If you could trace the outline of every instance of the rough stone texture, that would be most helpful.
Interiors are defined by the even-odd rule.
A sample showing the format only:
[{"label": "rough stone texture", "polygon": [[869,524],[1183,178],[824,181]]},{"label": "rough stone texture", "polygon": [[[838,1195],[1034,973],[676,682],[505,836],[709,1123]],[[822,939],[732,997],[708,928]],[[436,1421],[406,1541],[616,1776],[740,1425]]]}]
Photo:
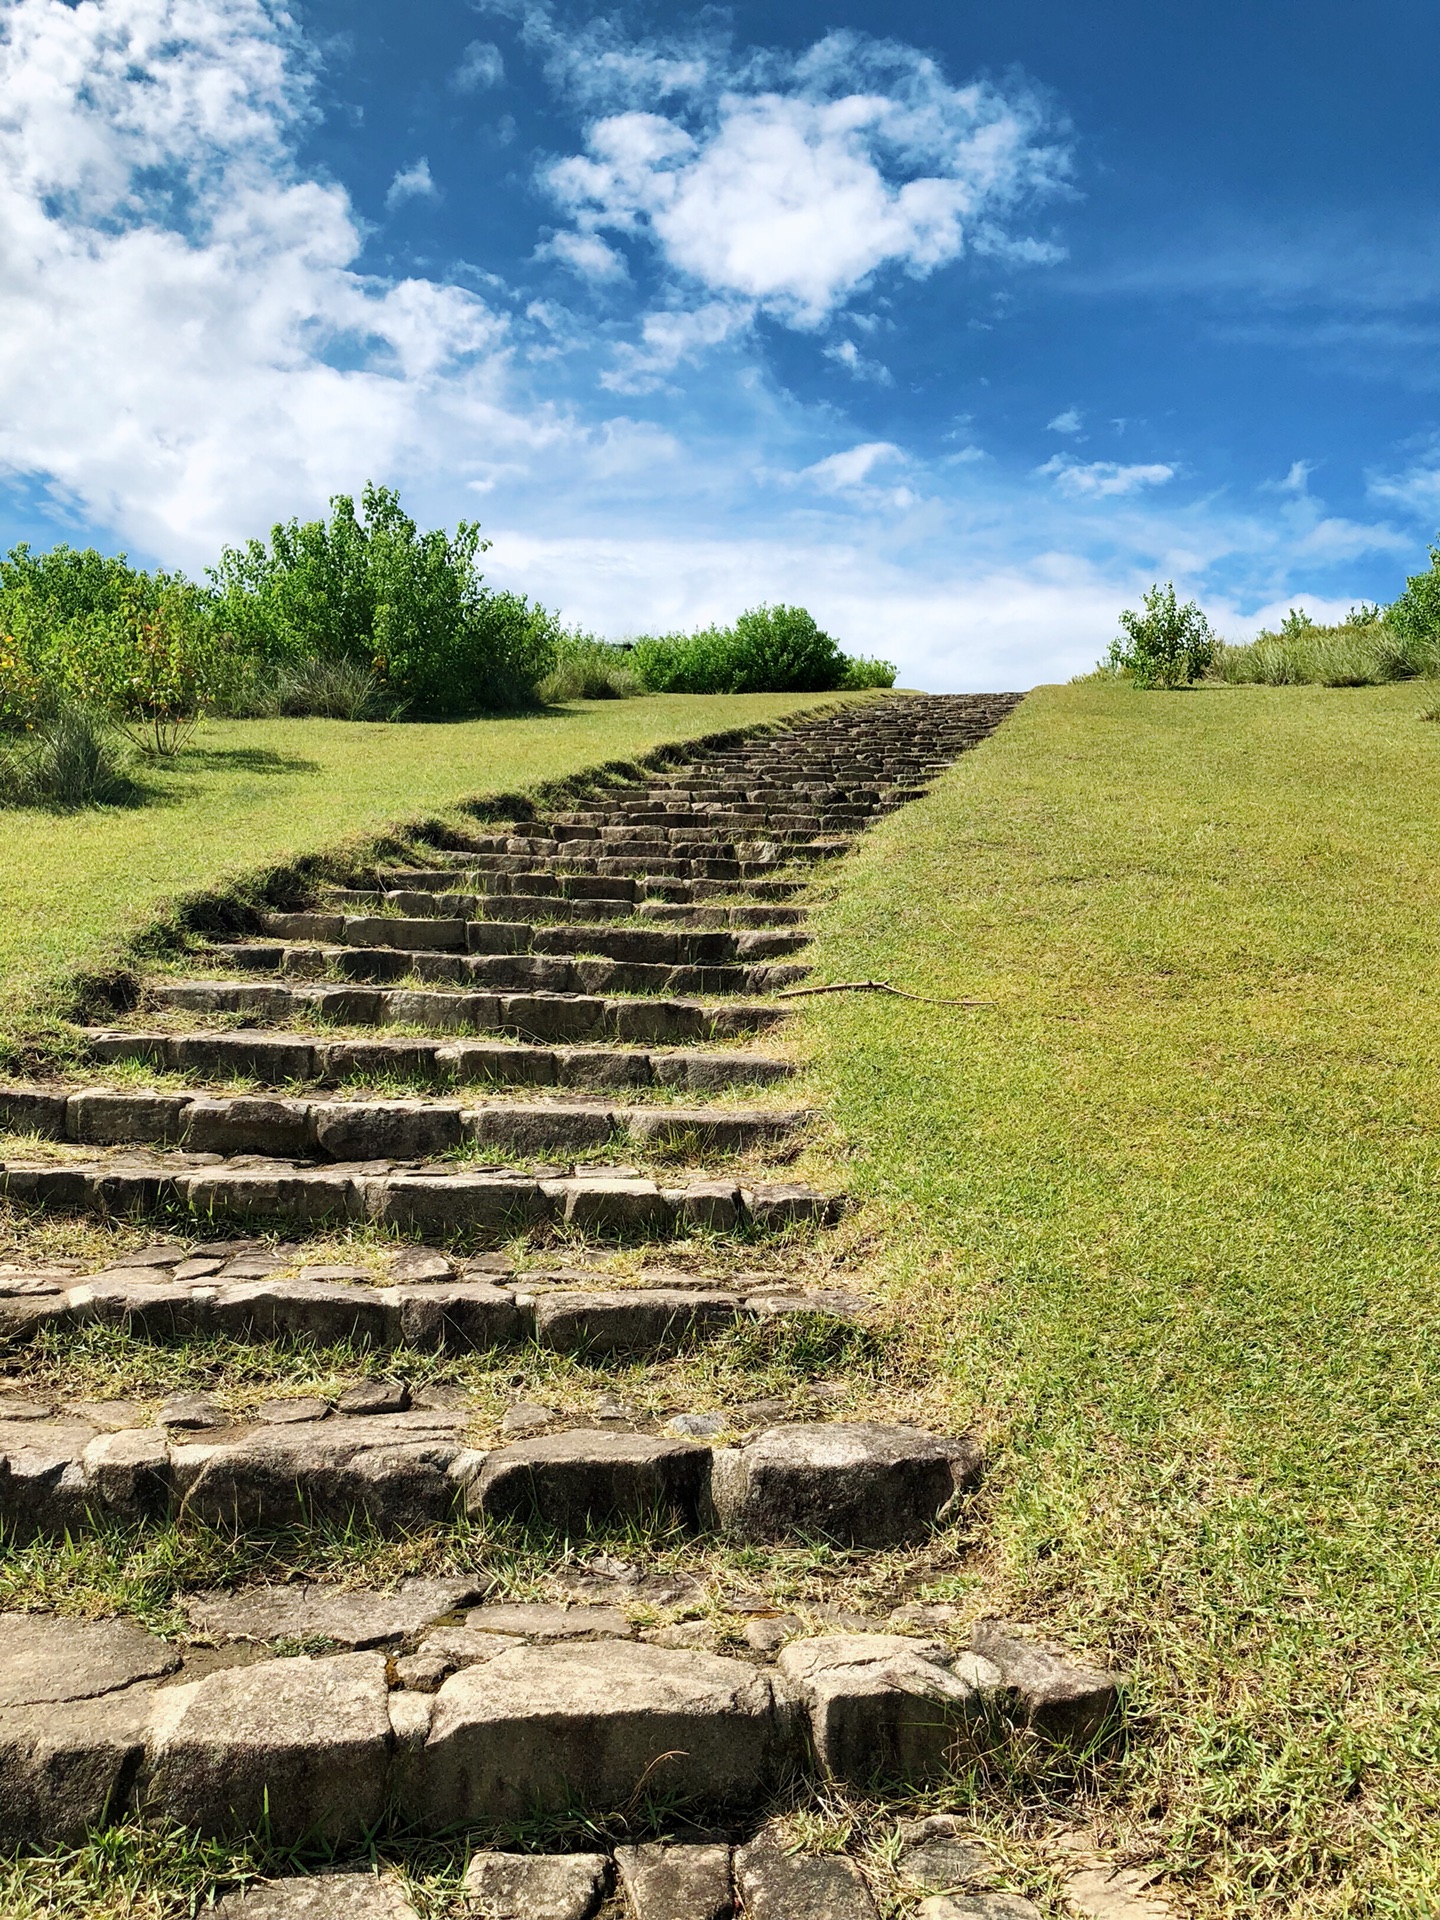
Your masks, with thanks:
[{"label": "rough stone texture", "polygon": [[124,1808],[145,1748],[155,1694],[147,1682],[93,1699],[8,1707],[0,1715],[0,1847],[12,1848],[25,1843],[64,1844],[74,1842]]},{"label": "rough stone texture", "polygon": [[560,1811],[574,1801],[600,1808],[622,1806],[643,1790],[704,1802],[745,1804],[762,1794],[784,1761],[786,1729],[767,1676],[744,1662],[622,1641],[511,1648],[481,1667],[467,1669],[447,1679],[438,1696],[409,1816],[433,1829],[469,1821]]},{"label": "rough stone texture", "polygon": [[447,1615],[472,1603],[478,1596],[476,1581],[467,1578],[404,1580],[394,1592],[351,1590],[300,1583],[196,1594],[181,1604],[195,1632],[222,1642],[253,1642],[326,1640],[352,1649],[363,1649],[424,1632]]},{"label": "rough stone texture", "polygon": [[809,1533],[857,1545],[879,1547],[918,1541],[946,1518],[958,1495],[978,1480],[981,1454],[973,1438],[936,1436],[916,1429],[867,1424],[831,1423],[772,1428],[736,1449],[716,1449],[712,1460],[708,1501],[718,1524],[741,1537],[768,1542]]},{"label": "rough stone texture", "polygon": [[845,1634],[791,1641],[778,1656],[779,1671],[803,1702],[809,1718],[813,1747],[823,1769],[836,1779],[861,1786],[877,1780],[923,1781],[941,1776],[953,1760],[957,1745],[984,1710],[983,1687],[998,1681],[998,1673],[970,1655],[953,1662],[938,1643],[877,1634]]},{"label": "rough stone texture", "polygon": [[915,1886],[937,1892],[981,1885],[992,1876],[993,1865],[983,1846],[957,1816],[937,1815],[901,1824],[898,1830],[901,1847],[896,1863],[900,1876]]},{"label": "rough stone texture", "polygon": [[181,1660],[171,1647],[125,1618],[95,1621],[28,1613],[0,1613],[0,1708],[78,1701],[125,1689],[142,1680],[158,1678],[177,1670]]},{"label": "rough stone texture", "polygon": [[634,1639],[636,1629],[619,1609],[603,1605],[574,1605],[568,1606],[514,1603],[497,1603],[472,1608],[465,1623],[470,1630],[520,1637],[537,1643],[599,1638]]},{"label": "rough stone texture", "polygon": [[327,1419],[331,1410],[329,1402],[315,1397],[300,1396],[283,1398],[266,1402],[258,1409],[255,1418],[262,1424],[279,1426],[310,1423]]},{"label": "rough stone texture", "polygon": [[876,1907],[857,1864],[840,1854],[791,1855],[777,1835],[765,1830],[748,1845],[737,1849],[734,1861],[735,1882],[742,1899],[747,1920],[876,1920]]},{"label": "rough stone texture", "polygon": [[278,1844],[296,1843],[305,1835],[335,1842],[354,1841],[378,1821],[385,1805],[391,1740],[384,1658],[377,1653],[354,1653],[319,1659],[298,1656],[219,1671],[198,1682],[159,1692],[145,1796],[160,1814],[209,1833],[257,1831],[268,1809],[270,1833]]},{"label": "rough stone texture", "polygon": [[921,1901],[917,1909],[917,1920],[1044,1920],[1041,1909],[1024,1897],[1005,1893],[934,1894]]},{"label": "rough stone texture", "polygon": [[1118,1702],[1117,1676],[1075,1659],[1062,1648],[1024,1638],[1005,1622],[987,1620],[978,1622],[972,1635],[972,1648],[998,1668],[1004,1685],[1011,1691],[1025,1721],[1053,1739],[1084,1745],[1098,1736],[1114,1713]]},{"label": "rough stone texture", "polygon": [[400,1884],[367,1873],[341,1872],[269,1881],[224,1896],[214,1907],[214,1920],[416,1920],[416,1911]]},{"label": "rough stone texture", "polygon": [[605,1855],[591,1853],[547,1855],[481,1851],[472,1857],[462,1882],[465,1893],[479,1903],[479,1912],[489,1920],[587,1920],[602,1900],[609,1879],[609,1861]]},{"label": "rough stone texture", "polygon": [[348,1416],[361,1415],[381,1415],[406,1411],[410,1405],[410,1392],[408,1384],[402,1381],[385,1379],[373,1379],[358,1383],[342,1392],[335,1403],[335,1413]]},{"label": "rough stone texture", "polygon": [[210,1430],[228,1425],[231,1418],[214,1401],[201,1394],[180,1394],[163,1404],[156,1415],[160,1424],[169,1428],[189,1430]]},{"label": "rough stone texture", "polygon": [[522,1442],[490,1452],[468,1486],[468,1511],[494,1518],[542,1518],[546,1524],[570,1531],[582,1530],[593,1520],[604,1518],[650,1519],[674,1510],[691,1521],[696,1514],[708,1452],[705,1448],[679,1438],[614,1433],[577,1429]]},{"label": "rough stone texture", "polygon": [[536,1339],[541,1345],[563,1352],[584,1352],[597,1355],[643,1350],[658,1353],[682,1344],[699,1334],[732,1324],[741,1308],[738,1296],[718,1290],[675,1290],[660,1288],[637,1288],[611,1292],[558,1290],[537,1297],[533,1309]]},{"label": "rough stone texture", "polygon": [[1086,1920],[1172,1920],[1173,1906],[1152,1889],[1153,1874],[1137,1869],[1112,1865],[1093,1855],[1063,1880],[1063,1893],[1076,1914]]},{"label": "rough stone texture", "polygon": [[729,1920],[734,1905],[731,1849],[725,1845],[648,1843],[615,1849],[615,1866],[632,1920]]}]

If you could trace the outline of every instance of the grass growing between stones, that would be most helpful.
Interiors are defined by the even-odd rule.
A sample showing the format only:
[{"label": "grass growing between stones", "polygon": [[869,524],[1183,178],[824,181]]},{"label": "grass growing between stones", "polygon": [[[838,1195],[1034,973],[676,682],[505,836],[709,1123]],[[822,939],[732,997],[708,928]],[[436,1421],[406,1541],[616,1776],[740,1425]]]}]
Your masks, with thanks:
[{"label": "grass growing between stones", "polygon": [[129,941],[187,892],[221,890],[244,875],[403,823],[450,812],[468,797],[522,791],[608,762],[633,760],[669,743],[774,720],[834,699],[813,695],[657,696],[552,709],[533,715],[430,724],[350,723],[317,719],[211,722],[174,761],[146,770],[147,804],[59,813],[12,809],[0,840],[0,1043],[29,1034],[59,1010],[66,979],[119,966]]},{"label": "grass growing between stones", "polygon": [[818,1092],[851,1143],[844,1181],[861,1199],[909,1351],[898,1373],[932,1372],[957,1424],[979,1410],[990,1441],[984,1578],[990,1603],[1134,1665],[1145,1730],[1105,1788],[1103,1810],[1196,1915],[1407,1915],[1440,1911],[1440,1725],[1434,1712],[1440,1581],[1434,1292],[1440,1237],[1440,997],[1436,991],[1440,746],[1415,717],[1414,689],[1208,688],[1172,696],[1094,683],[1040,692],[930,795],[869,834],[820,917],[816,980],[879,977],[921,994],[988,1001],[971,1012],[859,995],[799,1002]]}]

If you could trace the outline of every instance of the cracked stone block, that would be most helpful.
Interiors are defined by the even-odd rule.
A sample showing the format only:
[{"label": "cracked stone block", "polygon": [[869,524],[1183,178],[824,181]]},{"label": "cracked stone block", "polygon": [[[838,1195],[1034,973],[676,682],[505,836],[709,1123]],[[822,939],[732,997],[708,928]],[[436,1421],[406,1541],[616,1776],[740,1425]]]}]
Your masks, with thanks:
[{"label": "cracked stone block", "polygon": [[467,1352],[512,1343],[521,1337],[522,1321],[513,1293],[488,1282],[478,1280],[395,1287],[383,1291],[386,1305],[396,1319],[390,1344],[401,1344],[428,1351]]},{"label": "cracked stone block", "polygon": [[385,1806],[391,1739],[384,1657],[375,1653],[353,1653],[318,1659],[299,1656],[214,1672],[200,1681],[159,1691],[143,1794],[150,1811],[206,1833],[256,1832],[266,1820],[276,1845],[294,1844],[304,1836],[337,1843],[357,1840],[379,1820]]},{"label": "cracked stone block", "polygon": [[214,1920],[417,1920],[416,1910],[399,1883],[361,1872],[336,1872],[262,1882],[219,1899],[214,1909]]},{"label": "cracked stone block", "polygon": [[901,1845],[896,1862],[899,1875],[916,1887],[937,1892],[981,1885],[993,1875],[993,1864],[983,1845],[963,1823],[953,1815],[937,1815],[901,1823],[896,1831]]},{"label": "cracked stone block", "polygon": [[154,1692],[146,1682],[95,1698],[8,1707],[0,1716],[0,1847],[8,1849],[40,1841],[48,1845],[77,1843],[104,1821],[126,1811],[131,1787],[145,1750]]},{"label": "cracked stone block", "polygon": [[23,1134],[31,1133],[53,1138],[65,1138],[68,1096],[65,1092],[36,1088],[7,1087],[0,1090],[0,1130]]},{"label": "cracked stone block", "polygon": [[1044,1920],[1041,1909],[1024,1897],[1006,1893],[934,1894],[921,1901],[916,1911],[918,1920]]},{"label": "cracked stone block", "polygon": [[422,1247],[403,1247],[392,1256],[389,1272],[390,1278],[394,1283],[409,1284],[449,1281],[454,1275],[454,1264],[448,1256],[435,1250]]},{"label": "cracked stone block", "polygon": [[310,1338],[320,1344],[385,1344],[387,1329],[386,1291],[339,1281],[295,1279],[241,1281],[219,1289],[210,1307],[211,1324],[215,1333],[237,1339]]},{"label": "cracked stone block", "polygon": [[179,1394],[165,1402],[158,1411],[157,1420],[164,1427],[181,1430],[210,1430],[230,1425],[230,1416],[209,1397],[198,1394]]},{"label": "cracked stone block", "polygon": [[1001,1621],[983,1620],[976,1624],[971,1643],[974,1651],[998,1667],[1003,1685],[1012,1692],[1024,1721],[1054,1739],[1084,1745],[1098,1736],[1116,1711],[1119,1695],[1118,1676],[1072,1657],[1061,1647],[1024,1638],[1016,1629]]},{"label": "cracked stone block", "polygon": [[0,1426],[0,1522],[23,1539],[41,1533],[86,1530],[89,1517],[89,1500],[82,1460],[84,1449],[96,1438],[95,1427],[74,1422],[18,1422],[12,1427]]},{"label": "cracked stone block", "polygon": [[360,1650],[419,1634],[479,1598],[475,1581],[464,1578],[432,1579],[410,1578],[392,1592],[345,1589],[309,1584],[266,1585],[225,1592],[201,1592],[181,1602],[193,1630],[221,1642],[325,1641]]},{"label": "cracked stone block", "polygon": [[173,1487],[168,1446],[164,1429],[148,1428],[101,1434],[86,1446],[81,1458],[89,1501],[109,1517],[123,1520],[160,1519],[166,1515],[172,1503]]},{"label": "cracked stone block", "polygon": [[709,1504],[719,1525],[743,1538],[771,1542],[809,1533],[859,1546],[878,1547],[917,1542],[948,1518],[959,1496],[978,1481],[980,1450],[973,1438],[938,1436],[913,1428],[838,1422],[772,1428],[737,1448],[714,1450],[709,1483]]},{"label": "cracked stone block", "polygon": [[604,1854],[541,1855],[483,1851],[472,1856],[462,1883],[464,1892],[480,1902],[480,1911],[490,1920],[589,1920],[605,1894],[609,1876],[609,1861]]},{"label": "cracked stone block", "polygon": [[858,1633],[813,1637],[792,1641],[779,1653],[778,1670],[805,1705],[817,1760],[832,1778],[861,1786],[877,1780],[926,1781],[942,1776],[986,1712],[985,1688],[998,1682],[998,1673],[970,1655],[954,1661],[938,1643],[880,1634]]},{"label": "cracked stone block", "polygon": [[4,1613],[0,1615],[0,1708],[59,1703],[97,1697],[175,1672],[181,1666],[178,1654],[168,1645],[127,1619],[84,1620],[34,1613]]},{"label": "cracked stone block", "polygon": [[502,1634],[538,1642],[553,1642],[599,1638],[634,1639],[635,1629],[626,1616],[616,1608],[600,1605],[554,1605],[515,1603],[496,1603],[474,1607],[467,1616],[466,1627],[474,1631]]},{"label": "cracked stone block", "polygon": [[747,1920],[876,1920],[876,1908],[862,1874],[855,1863],[841,1854],[795,1854],[788,1852],[781,1838],[767,1829],[748,1845],[737,1849],[734,1858],[735,1883],[742,1899]]},{"label": "cracked stone block", "polygon": [[579,1231],[597,1234],[654,1233],[669,1229],[669,1209],[655,1182],[638,1178],[592,1178],[563,1184],[564,1222]]},{"label": "cracked stone block", "polygon": [[615,1867],[632,1920],[729,1920],[734,1906],[731,1848],[725,1845],[647,1843],[616,1848]]},{"label": "cracked stone block", "polygon": [[66,1105],[64,1133],[72,1140],[98,1145],[149,1142],[175,1143],[185,1136],[188,1111],[193,1100],[191,1095],[87,1089],[71,1095]]},{"label": "cracked stone block", "polygon": [[599,1518],[648,1520],[675,1513],[692,1520],[696,1512],[709,1450],[683,1439],[574,1429],[500,1448],[488,1453],[466,1492],[468,1512],[489,1518],[536,1519],[550,1526],[578,1532]]},{"label": "cracked stone block", "polygon": [[437,1157],[458,1148],[463,1137],[460,1105],[418,1100],[395,1100],[358,1103],[314,1103],[310,1109],[310,1121],[315,1147],[330,1159],[341,1161],[382,1158],[407,1160]]},{"label": "cracked stone block", "polygon": [[410,1405],[410,1389],[405,1381],[392,1379],[369,1379],[344,1390],[334,1402],[334,1411],[341,1416],[382,1415],[407,1411]]},{"label": "cracked stone block", "polygon": [[487,1663],[455,1674],[439,1690],[410,1817],[432,1830],[472,1821],[568,1810],[573,1804],[612,1809],[626,1806],[645,1791],[683,1801],[744,1804],[762,1795],[786,1762],[788,1723],[778,1711],[769,1677],[746,1662],[620,1640],[511,1648]]},{"label": "cracked stone block", "polygon": [[740,1190],[734,1182],[719,1180],[698,1180],[667,1193],[679,1224],[726,1233],[736,1231],[743,1221],[743,1205]]},{"label": "cracked stone block", "polygon": [[309,1102],[250,1096],[228,1098],[195,1097],[189,1101],[184,1114],[183,1142],[190,1151],[228,1154],[260,1153],[287,1156],[303,1155],[309,1148]]},{"label": "cracked stone block", "polygon": [[464,1115],[465,1137],[475,1145],[519,1154],[532,1153],[576,1154],[606,1147],[617,1128],[614,1113],[608,1106],[543,1102],[529,1103],[507,1102],[473,1108]]},{"label": "cracked stone block", "polygon": [[707,1331],[732,1324],[741,1308],[738,1296],[717,1290],[678,1290],[655,1287],[604,1292],[558,1290],[537,1296],[532,1309],[537,1343],[557,1351],[602,1354],[642,1351],[657,1353],[678,1346]]}]

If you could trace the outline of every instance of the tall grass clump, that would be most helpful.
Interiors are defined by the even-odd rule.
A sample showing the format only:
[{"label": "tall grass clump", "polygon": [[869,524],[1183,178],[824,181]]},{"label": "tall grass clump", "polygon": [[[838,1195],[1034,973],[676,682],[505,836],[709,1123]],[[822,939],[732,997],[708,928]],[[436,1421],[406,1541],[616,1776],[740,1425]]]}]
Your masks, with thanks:
[{"label": "tall grass clump", "polygon": [[68,809],[91,805],[122,804],[137,797],[138,789],[127,768],[112,727],[104,715],[73,701],[54,701],[21,733],[0,739],[0,806]]},{"label": "tall grass clump", "polygon": [[1278,630],[1264,630],[1248,645],[1218,644],[1208,677],[1228,684],[1317,685],[1341,688],[1387,684],[1415,678],[1434,678],[1440,671],[1440,631],[1430,633],[1396,624],[1391,610],[1366,605],[1353,609],[1345,621],[1329,626],[1318,625],[1301,609],[1292,609]]},{"label": "tall grass clump", "polygon": [[537,698],[550,705],[579,700],[597,700],[629,697],[644,691],[632,665],[629,649],[576,630],[562,633],[557,640],[555,666],[537,685]]}]

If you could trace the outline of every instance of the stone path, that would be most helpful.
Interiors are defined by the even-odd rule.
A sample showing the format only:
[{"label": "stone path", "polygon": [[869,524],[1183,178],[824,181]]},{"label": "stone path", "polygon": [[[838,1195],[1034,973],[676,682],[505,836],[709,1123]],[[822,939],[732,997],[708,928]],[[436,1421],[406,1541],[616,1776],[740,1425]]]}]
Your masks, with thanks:
[{"label": "stone path", "polygon": [[[605,787],[581,806],[449,838],[410,864],[360,874],[154,975],[128,1014],[84,1036],[95,1074],[125,1065],[124,1083],[0,1088],[0,1127],[33,1142],[0,1164],[0,1191],[37,1212],[153,1218],[163,1233],[97,1272],[65,1259],[0,1267],[0,1527],[21,1540],[192,1522],[252,1534],[363,1521],[393,1535],[466,1523],[544,1527],[572,1544],[618,1523],[764,1547],[817,1540],[874,1552],[923,1542],[976,1484],[983,1464],[970,1436],[793,1416],[771,1404],[656,1422],[630,1414],[583,1426],[521,1404],[487,1435],[456,1393],[372,1377],[335,1396],[265,1400],[241,1418],[201,1393],[157,1403],[80,1403],[42,1387],[26,1356],[42,1334],[51,1353],[98,1322],[139,1343],[287,1342],[450,1354],[527,1346],[587,1360],[668,1354],[749,1322],[829,1329],[869,1324],[865,1298],[799,1281],[781,1258],[753,1271],[744,1256],[768,1234],[823,1234],[844,1201],[784,1175],[815,1117],[784,1098],[788,1062],[765,1045],[787,1014],[776,994],[806,978],[803,887],[872,821],[905,802],[1014,706],[1009,696],[887,700],[683,756],[658,776]],[[798,1856],[759,1820],[779,1787],[936,1783],[999,1741],[1094,1738],[1116,1706],[1116,1677],[994,1621],[961,1639],[908,1618],[844,1623],[768,1608],[715,1629],[683,1579],[601,1560],[553,1606],[489,1601],[487,1576],[407,1581],[385,1593],[295,1582],[184,1595],[182,1631],[162,1640],[133,1622],[0,1612],[0,1844],[51,1846],[123,1817],[344,1847],[391,1823],[434,1835],[581,1809],[599,1821],[629,1818],[644,1795],[686,1808],[693,1837],[590,1855],[475,1854],[464,1885],[474,1913],[584,1920],[613,1892],[639,1920],[720,1920],[740,1903],[753,1920],[875,1920],[873,1889],[844,1855]],[[1039,1911],[995,1886],[993,1862],[934,1818],[898,1846],[924,1920],[998,1920]],[[400,1920],[414,1910],[395,1877],[349,1873],[281,1882],[226,1896],[227,1920]],[[718,1280],[678,1264],[602,1270],[583,1243],[646,1247],[700,1233],[724,1272]],[[311,1236],[358,1222],[389,1234],[355,1266],[306,1258]]]}]

